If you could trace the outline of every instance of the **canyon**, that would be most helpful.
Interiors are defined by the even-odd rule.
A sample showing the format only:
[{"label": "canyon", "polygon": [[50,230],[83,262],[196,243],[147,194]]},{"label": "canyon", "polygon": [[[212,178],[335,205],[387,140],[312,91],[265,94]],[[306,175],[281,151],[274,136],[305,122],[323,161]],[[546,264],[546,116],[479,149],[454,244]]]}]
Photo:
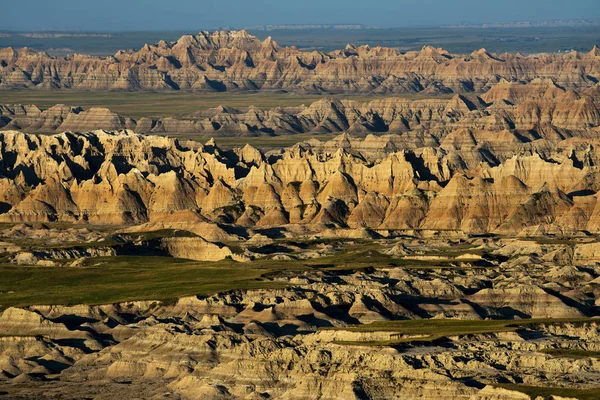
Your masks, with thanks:
[{"label": "canyon", "polygon": [[[476,53],[458,56],[433,47],[403,54],[394,49],[350,46],[330,53],[279,47],[271,38],[261,42],[244,31],[217,31],[120,52],[106,58],[78,55],[56,58],[26,49],[0,49],[0,90],[179,91],[217,92],[320,93],[322,97],[307,105],[216,107],[152,117],[125,116],[103,106],[0,104],[0,305],[0,398],[22,399],[137,398],[166,399],[488,399],[592,399],[600,396],[600,166],[600,52],[532,55]],[[340,95],[369,93],[369,99]]]}]

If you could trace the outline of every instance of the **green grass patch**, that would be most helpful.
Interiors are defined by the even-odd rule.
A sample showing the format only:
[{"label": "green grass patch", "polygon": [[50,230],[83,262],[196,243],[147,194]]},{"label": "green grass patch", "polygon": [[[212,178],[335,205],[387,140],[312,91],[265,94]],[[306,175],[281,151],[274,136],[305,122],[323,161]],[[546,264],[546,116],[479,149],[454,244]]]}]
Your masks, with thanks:
[{"label": "green grass patch", "polygon": [[58,243],[51,243],[44,239],[31,239],[27,238],[11,239],[9,238],[5,240],[24,249],[32,251],[57,250],[65,250],[78,248],[78,249],[101,248],[112,247],[120,244],[120,242],[113,237],[104,237],[97,241],[91,241],[87,242],[79,241],[73,241]]},{"label": "green grass patch", "polygon": [[[291,244],[298,244],[311,247],[321,243],[338,246],[338,248],[333,254],[305,261],[306,265],[317,264],[330,264],[335,265],[339,268],[352,269],[358,269],[367,267],[382,268],[389,268],[398,267],[410,269],[431,269],[458,268],[454,257],[465,253],[464,250],[457,249],[448,260],[413,260],[394,257],[383,253],[383,249],[381,245],[375,241],[362,239],[328,238],[320,238],[320,239],[300,241],[287,241]],[[433,254],[427,253],[423,256],[428,256]],[[348,241],[352,244],[345,245]]]},{"label": "green grass patch", "polygon": [[[41,304],[103,304],[134,300],[152,300],[171,299],[192,295],[207,295],[231,290],[259,288],[274,288],[285,287],[285,282],[269,280],[284,272],[295,273],[311,270],[327,270],[331,271],[354,270],[376,265],[382,261],[380,254],[374,251],[368,252],[360,249],[338,257],[303,260],[258,260],[248,263],[240,263],[230,260],[214,262],[203,262],[156,256],[124,256],[87,258],[83,265],[75,267],[60,267],[20,266],[5,263],[0,265],[0,308]],[[162,237],[163,232],[152,232],[143,237]]]},{"label": "green grass patch", "polygon": [[337,344],[356,345],[385,346],[391,346],[404,343],[419,342],[429,342],[454,336],[461,336],[473,334],[480,334],[506,332],[511,332],[541,324],[555,324],[600,322],[600,319],[584,318],[556,319],[547,319],[505,320],[473,320],[439,319],[406,320],[396,321],[379,321],[367,324],[343,328],[322,328],[326,329],[343,330],[354,332],[388,332],[403,336],[393,340],[381,341],[341,341]]},{"label": "green grass patch", "polygon": [[270,271],[267,266],[237,263],[232,261],[224,261],[215,263],[205,262],[197,262],[166,257],[136,256],[90,258],[82,267],[28,267],[9,265],[0,265],[0,307],[19,306],[38,304],[102,304],[133,300],[176,298],[189,295],[207,295],[228,290],[272,287],[282,287],[281,283],[259,279],[264,274]]},{"label": "green grass patch", "polygon": [[579,349],[574,349],[552,348],[548,348],[546,349],[542,349],[540,352],[551,355],[557,357],[573,358],[577,359],[594,358],[600,358],[600,351],[594,351]]},{"label": "green grass patch", "polygon": [[[381,245],[368,240],[354,239],[319,239],[312,241],[297,241],[281,240],[282,244],[289,243],[310,249],[321,244],[330,244],[333,248],[331,255],[305,260],[273,260],[261,259],[246,263],[224,260],[217,262],[202,262],[155,256],[125,256],[88,258],[82,266],[68,267],[17,266],[0,257],[0,307],[40,304],[102,304],[133,300],[171,299],[192,295],[205,295],[239,289],[283,287],[285,283],[270,279],[284,274],[293,274],[313,270],[340,273],[352,272],[367,268],[387,268],[399,266],[402,261],[381,253]],[[161,231],[124,234],[131,240],[148,240],[167,237],[190,236],[186,231],[160,230]],[[412,262],[406,262],[406,267],[423,268],[437,268],[434,264]],[[243,250],[239,245],[232,250],[239,253]],[[96,245],[106,245],[106,242],[97,242]]]},{"label": "green grass patch", "polygon": [[494,384],[494,386],[510,390],[518,391],[527,394],[533,399],[541,396],[544,399],[549,399],[554,395],[569,398],[575,398],[581,400],[596,400],[600,398],[600,388],[588,389],[565,388],[529,386],[516,384]]},{"label": "green grass patch", "polygon": [[315,94],[305,95],[284,93],[248,92],[202,93],[171,91],[173,92],[147,92],[83,91],[71,89],[53,90],[26,90],[0,91],[2,104],[34,104],[44,110],[57,104],[65,104],[71,106],[80,106],[84,108],[97,107],[106,107],[123,116],[134,118],[149,117],[156,118],[188,115],[199,111],[217,107],[221,105],[236,108],[244,108],[252,105],[258,108],[266,109],[278,107],[309,105],[313,102],[326,97],[334,97],[354,99],[362,101],[368,101],[382,96],[372,95],[368,96],[362,95],[328,96]]}]

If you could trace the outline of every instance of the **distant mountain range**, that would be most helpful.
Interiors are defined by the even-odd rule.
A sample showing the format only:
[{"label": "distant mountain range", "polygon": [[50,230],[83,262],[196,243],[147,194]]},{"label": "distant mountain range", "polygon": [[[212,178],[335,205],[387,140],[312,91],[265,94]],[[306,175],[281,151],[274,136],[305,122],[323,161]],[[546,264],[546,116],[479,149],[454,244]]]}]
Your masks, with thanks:
[{"label": "distant mountain range", "polygon": [[555,83],[567,88],[595,86],[600,79],[600,48],[594,47],[591,52],[526,56],[516,53],[492,54],[483,48],[465,56],[452,54],[442,49],[426,46],[422,50],[403,53],[394,48],[347,45],[344,49],[330,52],[303,51],[296,48],[280,46],[270,37],[262,41],[245,31],[216,31],[183,36],[175,42],[160,41],[153,45],[145,45],[139,50],[121,50],[106,58],[75,54],[60,58],[25,48],[15,50],[9,47],[0,50],[0,89],[44,88],[49,89],[120,90],[259,91],[279,91],[314,93],[374,93],[385,94],[409,92],[440,93],[484,92],[502,79],[513,82],[529,82],[536,78],[554,77]]},{"label": "distant mountain range", "polygon": [[473,24],[462,24],[445,26],[442,28],[524,28],[547,27],[575,27],[596,26],[600,26],[600,20],[594,20],[581,19],[577,20],[558,20],[536,21],[499,22],[495,23]]},{"label": "distant mountain range", "polygon": [[348,29],[379,29],[376,27],[368,26],[361,24],[286,24],[282,25],[263,25],[251,26],[244,29],[258,31],[287,30],[301,30],[324,29],[339,29],[343,30]]}]

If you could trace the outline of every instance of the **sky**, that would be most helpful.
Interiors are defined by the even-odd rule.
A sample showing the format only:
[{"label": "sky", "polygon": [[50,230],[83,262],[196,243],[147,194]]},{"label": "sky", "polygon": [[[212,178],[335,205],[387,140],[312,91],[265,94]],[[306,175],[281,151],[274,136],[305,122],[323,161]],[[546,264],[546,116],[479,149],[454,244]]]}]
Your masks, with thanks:
[{"label": "sky", "polygon": [[37,30],[120,31],[194,30],[209,29],[220,27],[239,28],[258,25],[279,24],[333,24],[354,23],[385,28],[396,27],[437,26],[464,23],[472,24],[498,22],[554,20],[559,19],[600,19],[600,0],[292,0],[103,0],[99,1],[83,0],[0,0],[2,15],[0,30],[32,31]]}]

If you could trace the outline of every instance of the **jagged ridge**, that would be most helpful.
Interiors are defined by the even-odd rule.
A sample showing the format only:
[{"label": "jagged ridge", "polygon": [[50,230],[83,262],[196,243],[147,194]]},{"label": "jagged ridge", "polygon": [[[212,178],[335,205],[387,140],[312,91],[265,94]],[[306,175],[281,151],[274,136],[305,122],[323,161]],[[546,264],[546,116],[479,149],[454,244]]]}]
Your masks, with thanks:
[{"label": "jagged ridge", "polygon": [[443,143],[440,149],[426,146],[407,151],[395,135],[378,138],[371,136],[362,141],[344,135],[329,143],[311,141],[297,145],[280,154],[266,155],[250,146],[225,152],[211,143],[204,145],[153,136],[141,136],[130,132],[110,133],[99,131],[82,135],[68,133],[52,136],[37,136],[14,132],[2,133],[0,194],[1,221],[67,221],[79,223],[150,224],[163,227],[178,222],[194,225],[209,221],[244,226],[284,226],[298,223],[320,232],[329,226],[395,230],[412,229],[457,230],[472,233],[531,234],[549,233],[564,234],[600,230],[600,206],[597,199],[599,161],[593,140],[570,139],[551,145],[545,141],[522,143],[514,141],[510,152],[505,147],[508,136],[471,137],[472,143],[461,146]]},{"label": "jagged ridge", "polygon": [[113,56],[102,58],[76,54],[63,58],[57,58],[25,48],[17,50],[7,48],[0,50],[0,88],[8,89],[29,87],[50,88],[72,88],[90,90],[190,90],[213,91],[244,90],[280,90],[310,92],[365,92],[388,93],[413,92],[482,92],[501,80],[528,82],[535,78],[553,77],[558,84],[567,87],[582,87],[594,85],[600,77],[600,58],[597,47],[588,53],[548,54],[525,56],[518,54],[491,54],[483,49],[466,56],[454,55],[442,49],[427,47],[418,52],[401,53],[390,48],[348,45],[345,49],[326,53],[316,51],[305,52],[292,47],[280,47],[270,37],[262,42],[245,31],[217,31],[184,36],[172,43],[161,41],[153,45],[146,45],[138,51],[119,51]]},{"label": "jagged ridge", "polygon": [[440,141],[451,132],[463,128],[493,131],[518,130],[521,136],[536,136],[553,140],[573,136],[586,136],[590,129],[600,125],[600,111],[598,105],[598,88],[582,91],[565,90],[550,80],[536,79],[526,85],[502,82],[494,86],[480,97],[456,95],[450,99],[435,98],[412,101],[404,98],[388,97],[367,102],[351,100],[325,99],[317,101],[308,106],[275,108],[264,110],[252,106],[245,109],[237,109],[221,106],[182,117],[148,118],[134,119],[116,114],[105,108],[92,108],[85,111],[81,108],[57,105],[43,111],[34,105],[0,105],[0,127],[35,132],[50,132],[131,129],[139,133],[161,134],[170,133],[195,133],[217,135],[251,136],[302,133],[321,133],[346,132],[358,134],[365,133],[400,133],[417,130],[420,136],[429,135]]}]

